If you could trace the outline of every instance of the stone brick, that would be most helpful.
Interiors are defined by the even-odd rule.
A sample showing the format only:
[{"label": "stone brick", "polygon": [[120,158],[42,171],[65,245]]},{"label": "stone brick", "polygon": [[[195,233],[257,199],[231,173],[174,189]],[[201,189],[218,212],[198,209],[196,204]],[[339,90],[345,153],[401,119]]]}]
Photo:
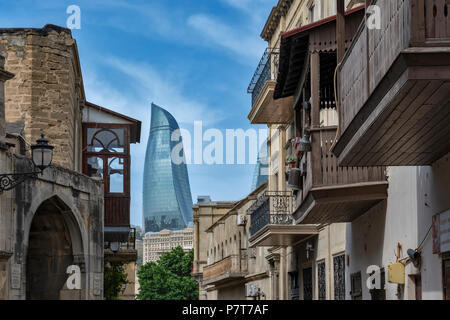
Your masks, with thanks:
[{"label": "stone brick", "polygon": [[[24,130],[27,141],[34,142],[43,131],[52,145],[58,146],[54,153],[54,163],[70,169],[74,169],[74,150],[81,150],[81,146],[74,148],[75,139],[74,138],[76,125],[81,131],[81,109],[77,97],[82,97],[81,88],[76,84],[81,75],[76,73],[74,66],[78,64],[72,47],[75,43],[70,34],[64,31],[49,30],[48,32],[40,32],[25,29],[21,32],[0,34],[0,54],[6,57],[5,67],[17,76],[8,83],[6,95],[6,121],[26,121]],[[78,110],[79,114],[75,115],[74,110]]]}]

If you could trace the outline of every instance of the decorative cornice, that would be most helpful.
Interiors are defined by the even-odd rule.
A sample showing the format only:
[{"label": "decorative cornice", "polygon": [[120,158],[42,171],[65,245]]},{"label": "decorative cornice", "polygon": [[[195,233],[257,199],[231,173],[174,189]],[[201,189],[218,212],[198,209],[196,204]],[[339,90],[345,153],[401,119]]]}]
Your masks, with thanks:
[{"label": "decorative cornice", "polygon": [[278,26],[282,17],[286,15],[292,4],[294,0],[279,0],[277,6],[273,7],[264,27],[262,31],[261,36],[265,41],[269,42]]}]

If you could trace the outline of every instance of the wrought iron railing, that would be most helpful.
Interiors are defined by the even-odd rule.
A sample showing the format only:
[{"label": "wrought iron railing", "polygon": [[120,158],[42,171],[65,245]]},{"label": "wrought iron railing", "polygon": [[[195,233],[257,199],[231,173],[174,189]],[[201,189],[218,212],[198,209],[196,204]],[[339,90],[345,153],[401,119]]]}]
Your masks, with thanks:
[{"label": "wrought iron railing", "polygon": [[[261,59],[250,83],[247,92],[252,95],[252,107],[260,94],[266,82],[270,80],[275,80],[278,67],[278,59],[279,51],[271,48],[267,48],[264,53]],[[274,68],[272,68],[272,61],[274,65]]]},{"label": "wrought iron railing", "polygon": [[293,200],[292,192],[288,191],[284,192],[276,191],[278,192],[271,191],[267,191],[255,201],[255,203],[248,209],[247,213],[251,215],[250,232],[251,237],[267,225],[289,225],[293,224],[292,212]]}]

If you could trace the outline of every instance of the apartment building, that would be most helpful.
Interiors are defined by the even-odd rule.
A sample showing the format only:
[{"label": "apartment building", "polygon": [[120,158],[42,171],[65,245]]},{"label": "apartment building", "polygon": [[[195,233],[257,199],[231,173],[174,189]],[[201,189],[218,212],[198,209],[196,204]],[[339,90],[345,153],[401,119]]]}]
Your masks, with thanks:
[{"label": "apartment building", "polygon": [[[450,268],[448,238],[450,207],[450,139],[448,139],[450,114],[450,92],[449,87],[450,67],[448,2],[429,0],[369,1],[380,8],[379,28],[369,28],[362,22],[350,49],[346,53],[342,52],[337,75],[337,93],[339,104],[339,135],[333,151],[340,166],[387,166],[388,195],[387,199],[352,222],[347,231],[347,250],[350,260],[348,273],[352,287],[347,293],[347,298],[360,299],[450,299]],[[380,290],[369,289],[364,285],[368,277],[366,270],[369,265],[379,266],[382,282]],[[339,28],[347,29],[347,21],[341,20]],[[393,278],[396,273],[394,267],[399,271],[401,276]]]},{"label": "apartment building", "polygon": [[[317,211],[326,212],[335,211],[346,214],[350,206],[354,210],[363,205],[344,200],[342,193],[343,184],[366,183],[368,179],[349,178],[351,173],[338,173],[329,148],[336,133],[337,117],[333,91],[333,74],[336,67],[336,1],[280,1],[272,11],[260,36],[269,43],[248,89],[252,96],[252,107],[248,117],[252,124],[266,124],[269,128],[269,179],[265,193],[248,212],[250,224],[249,245],[254,248],[270,248],[271,255],[277,257],[274,299],[345,299],[346,277],[345,278],[347,220],[343,219],[327,223],[308,221],[300,224],[304,212]],[[359,2],[346,1],[349,26],[346,33],[346,44],[350,44],[364,11]],[[322,59],[322,70],[317,64]]]},{"label": "apartment building", "polygon": [[[446,5],[441,1],[402,0],[396,1],[366,1],[367,5],[378,5],[380,16],[373,16],[372,10],[353,2],[338,0],[332,10],[336,10],[336,16],[325,17],[289,30],[283,28],[292,24],[286,20],[294,2],[279,2],[280,8],[273,10],[262,36],[270,43],[249,87],[252,98],[251,123],[269,125],[270,173],[266,198],[259,209],[250,210],[250,224],[256,223],[250,235],[250,247],[271,246],[280,256],[279,299],[450,299],[448,231],[450,179],[448,125],[449,110],[448,69],[449,60]],[[379,19],[379,27],[368,27],[368,18]],[[298,15],[303,18],[308,12],[299,1]],[[256,222],[264,216],[266,223],[258,228]],[[312,18],[316,12],[314,7],[308,14]],[[281,260],[283,255],[287,259],[283,268]],[[301,240],[300,233],[310,234]]]},{"label": "apartment building", "polygon": [[193,249],[193,231],[195,231],[191,228],[186,228],[178,231],[163,230],[157,233],[147,233],[143,238],[143,264],[150,262],[157,262],[162,254],[168,252],[180,246],[186,253]]}]

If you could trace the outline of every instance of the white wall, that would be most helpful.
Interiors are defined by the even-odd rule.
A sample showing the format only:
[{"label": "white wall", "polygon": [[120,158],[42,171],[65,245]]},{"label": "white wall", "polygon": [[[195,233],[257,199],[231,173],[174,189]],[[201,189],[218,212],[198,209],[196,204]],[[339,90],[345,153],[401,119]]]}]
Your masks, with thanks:
[{"label": "white wall", "polygon": [[386,269],[386,299],[415,299],[414,283],[409,279],[409,275],[421,273],[422,281],[422,299],[442,299],[442,279],[441,260],[439,256],[432,253],[432,238],[430,233],[425,241],[422,256],[422,266],[420,272],[410,262],[406,266],[406,277],[404,290],[397,291],[398,286],[387,282],[387,265],[396,261],[395,251],[398,241],[402,244],[401,258],[407,257],[407,249],[416,249],[424,238],[432,223],[432,216],[450,208],[450,169],[449,154],[431,167],[392,167],[388,168],[389,183],[388,200],[381,203],[350,224],[347,229],[347,252],[349,256],[349,265],[346,271],[346,285],[347,299],[350,299],[350,275],[361,270],[363,289],[363,299],[371,299],[366,284],[367,277],[366,270],[369,265],[377,265]]}]

